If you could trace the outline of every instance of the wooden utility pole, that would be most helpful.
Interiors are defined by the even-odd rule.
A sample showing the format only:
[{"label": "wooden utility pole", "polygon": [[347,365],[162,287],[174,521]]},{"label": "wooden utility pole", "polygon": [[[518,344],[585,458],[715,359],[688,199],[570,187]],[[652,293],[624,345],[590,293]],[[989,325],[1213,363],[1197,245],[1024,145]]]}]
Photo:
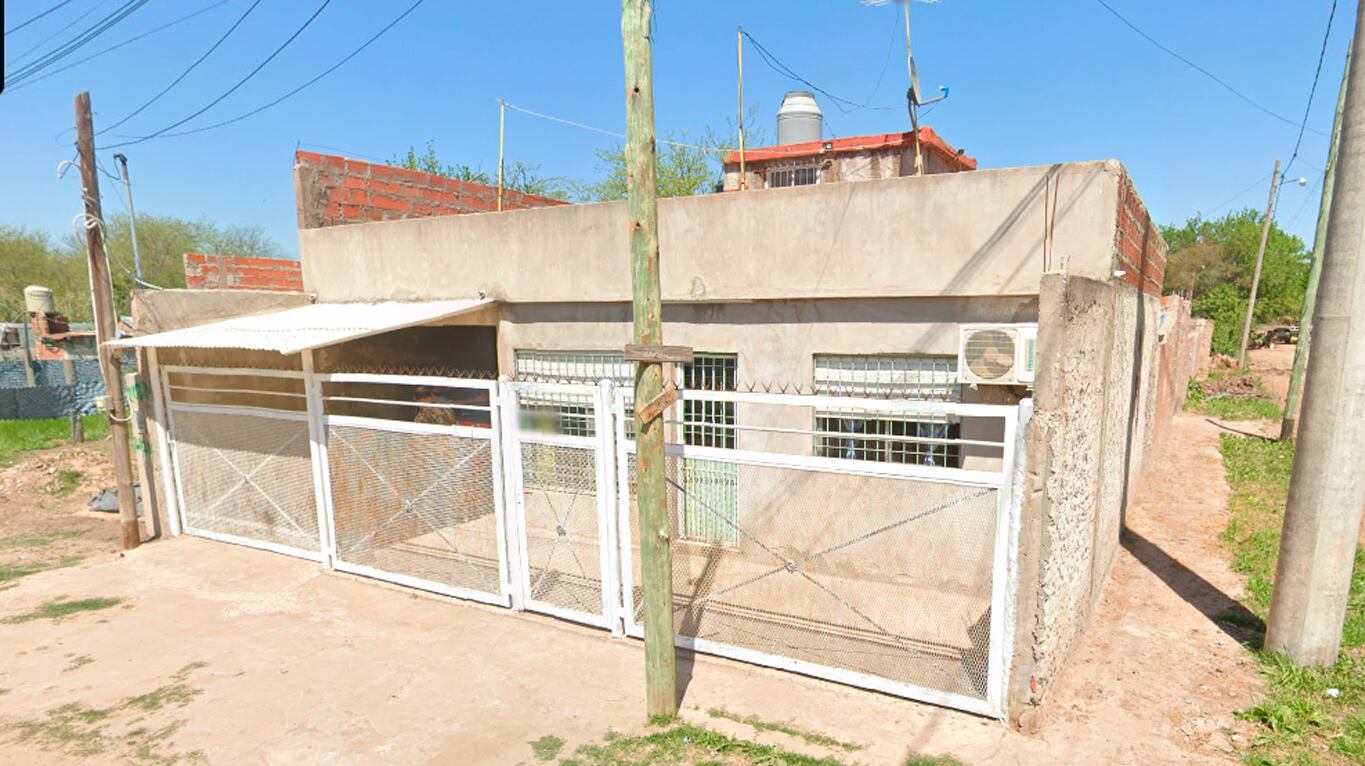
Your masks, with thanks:
[{"label": "wooden utility pole", "polygon": [[1328,222],[1314,326],[1314,337],[1303,394],[1302,418],[1297,439],[1264,648],[1282,653],[1299,665],[1330,666],[1338,660],[1365,500],[1365,344],[1365,173],[1365,23],[1365,0],[1360,0],[1348,74],[1346,105],[1340,135],[1339,165]]},{"label": "wooden utility pole", "polygon": [[[664,478],[664,425],[659,403],[664,401],[662,361],[657,357],[652,361],[637,361],[635,389],[638,501],[648,717],[677,715],[670,537]],[[657,209],[655,120],[652,87],[651,0],[622,0],[622,28],[626,87],[628,208],[633,298],[633,341],[638,346],[660,346],[662,335]]]},{"label": "wooden utility pole", "polygon": [[[1291,372],[1285,408],[1281,426],[1280,441],[1292,440],[1296,431],[1303,379],[1307,358],[1311,343],[1311,333],[1317,293],[1325,248],[1326,232],[1335,181],[1342,118],[1344,114],[1347,76],[1344,72],[1329,141],[1329,152],[1324,176],[1319,215],[1316,225],[1312,261],[1300,319],[1298,340]],[[1346,65],[1347,73],[1350,66],[1350,54],[1348,50]]]},{"label": "wooden utility pole", "polygon": [[1247,364],[1247,351],[1265,250],[1272,219],[1275,199],[1278,191],[1280,162],[1277,158],[1274,164],[1271,180],[1271,185],[1254,269],[1254,273],[1239,347],[1238,362],[1239,368],[1245,368]]},{"label": "wooden utility pole", "polygon": [[75,117],[84,209],[84,226],[87,240],[89,272],[96,332],[97,351],[105,389],[107,404],[104,413],[109,420],[114,457],[114,464],[123,548],[130,551],[141,543],[132,478],[132,463],[127,429],[128,419],[123,393],[123,384],[118,353],[106,348],[104,344],[116,338],[117,319],[104,241],[89,92],[81,92],[75,99]]}]

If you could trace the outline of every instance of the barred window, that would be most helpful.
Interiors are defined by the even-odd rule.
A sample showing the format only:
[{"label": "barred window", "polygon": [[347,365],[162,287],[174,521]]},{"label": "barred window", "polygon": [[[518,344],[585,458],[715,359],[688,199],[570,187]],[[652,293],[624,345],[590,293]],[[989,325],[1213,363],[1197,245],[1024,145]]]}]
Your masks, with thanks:
[{"label": "barred window", "polygon": [[[955,417],[911,417],[867,409],[820,409],[815,415],[814,455],[856,460],[952,467],[961,467],[960,445],[945,442],[960,438],[960,420]],[[957,358],[953,356],[919,355],[815,355],[815,382],[816,393],[902,400],[961,401],[961,386],[957,381]]]},{"label": "barred window", "polygon": [[[733,402],[699,401],[685,401],[683,408],[683,440],[686,445],[735,449],[735,406]],[[737,355],[699,353],[694,355],[694,362],[683,369],[683,384],[685,389],[712,391],[735,391],[736,385]]]},{"label": "barred window", "polygon": [[817,159],[786,162],[772,165],[767,168],[765,186],[769,188],[777,188],[818,184],[819,178],[819,165]]},{"label": "barred window", "polygon": [[[514,370],[518,380],[541,382],[564,382],[594,385],[607,378],[629,390],[633,383],[633,367],[620,352],[515,350],[514,355]],[[521,396],[519,412],[519,427],[528,431],[575,436],[595,436],[595,420],[590,396],[574,394],[527,392]]]},{"label": "barred window", "polygon": [[[733,545],[738,543],[738,469],[735,463],[693,458],[683,460],[679,526],[682,539],[696,543]],[[734,449],[736,445],[735,429],[736,415],[734,402],[700,401],[683,401],[682,440],[687,445]],[[737,386],[737,354],[696,353],[693,363],[682,367],[683,386],[689,390],[734,391]]]}]

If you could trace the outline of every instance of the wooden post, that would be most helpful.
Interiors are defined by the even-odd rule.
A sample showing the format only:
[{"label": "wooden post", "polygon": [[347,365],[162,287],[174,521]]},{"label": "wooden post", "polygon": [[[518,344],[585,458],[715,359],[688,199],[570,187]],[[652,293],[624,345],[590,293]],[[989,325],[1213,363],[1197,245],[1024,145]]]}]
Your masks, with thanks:
[{"label": "wooden post", "polygon": [[146,349],[139,349],[137,353],[138,372],[126,375],[129,410],[132,416],[133,437],[139,492],[143,511],[142,518],[148,539],[155,539],[162,536],[161,518],[157,492],[154,485],[155,470],[152,459],[151,440],[149,434],[147,412],[151,389]]},{"label": "wooden post", "polygon": [[1253,278],[1239,346],[1238,363],[1239,368],[1247,368],[1247,352],[1264,255],[1272,220],[1276,195],[1278,191],[1280,160],[1276,159],[1271,178],[1271,184],[1254,270]]},{"label": "wooden post", "polygon": [[743,31],[741,26],[737,31],[737,58],[738,80],[738,142],[739,164],[739,182],[737,187],[741,192],[747,188],[744,123],[743,72]]},{"label": "wooden post", "polygon": [[[657,207],[655,121],[652,89],[651,0],[623,0],[622,17],[626,88],[628,208],[633,290],[633,340],[638,345],[656,345],[662,342]],[[639,519],[648,717],[677,715],[670,537],[664,478],[664,430],[662,417],[643,419],[637,414],[637,463]],[[637,409],[661,396],[664,387],[661,362],[636,362],[635,405]]]},{"label": "wooden post", "polygon": [[[73,444],[79,444],[84,441],[83,420],[80,411],[69,413],[70,427],[70,439]],[[74,391],[78,381],[74,360],[68,358],[62,361],[64,383]],[[80,402],[74,402],[78,407]]]},{"label": "wooden post", "polygon": [[141,542],[132,478],[132,464],[127,425],[128,419],[123,393],[119,354],[106,348],[104,344],[116,338],[117,321],[103,234],[90,99],[88,92],[81,92],[75,99],[77,146],[81,174],[90,281],[96,330],[97,349],[108,405],[105,414],[109,420],[123,545],[124,551],[136,548]]}]

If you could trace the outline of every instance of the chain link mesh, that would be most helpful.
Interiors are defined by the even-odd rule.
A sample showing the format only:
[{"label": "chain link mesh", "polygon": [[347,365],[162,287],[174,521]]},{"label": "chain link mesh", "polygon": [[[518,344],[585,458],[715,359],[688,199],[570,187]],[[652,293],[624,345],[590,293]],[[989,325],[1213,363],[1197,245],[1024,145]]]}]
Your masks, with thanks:
[{"label": "chain link mesh", "polygon": [[602,614],[602,591],[600,553],[601,538],[598,518],[595,457],[593,449],[543,444],[525,443],[521,447],[527,554],[531,599],[570,610],[596,615]]},{"label": "chain link mesh", "polygon": [[443,434],[423,434],[345,426],[331,426],[328,433],[328,454],[338,560],[455,587],[493,594],[501,593],[499,540],[496,520],[491,441]]},{"label": "chain link mesh", "polygon": [[[715,477],[714,462],[667,456],[665,465],[672,547],[675,630],[682,635],[980,699],[986,699],[997,490],[993,488],[730,463],[734,482],[697,481],[695,472]],[[635,622],[643,620],[634,456],[628,462]]]},{"label": "chain link mesh", "polygon": [[177,410],[173,413],[175,442],[186,522],[191,529],[230,535],[313,551],[319,548],[316,504],[313,483],[307,422],[240,414],[224,414]]}]

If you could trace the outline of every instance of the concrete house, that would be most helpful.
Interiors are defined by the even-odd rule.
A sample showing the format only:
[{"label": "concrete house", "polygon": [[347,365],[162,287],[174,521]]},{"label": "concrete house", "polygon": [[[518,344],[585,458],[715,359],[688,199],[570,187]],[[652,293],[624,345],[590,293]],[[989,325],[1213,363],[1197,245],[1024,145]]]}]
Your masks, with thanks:
[{"label": "concrete house", "polygon": [[[1022,720],[1059,672],[1096,604],[1118,543],[1124,509],[1161,422],[1179,405],[1192,357],[1188,313],[1161,314],[1165,247],[1122,164],[1108,160],[906,177],[903,133],[857,152],[895,151],[895,170],[854,184],[832,163],[817,184],[771,183],[772,166],[749,162],[749,191],[659,201],[664,342],[693,347],[696,360],[673,371],[683,399],[667,418],[679,646],[994,716]],[[639,635],[639,531],[633,522],[632,366],[622,357],[632,321],[625,202],[570,206],[523,196],[504,198],[504,212],[453,216],[466,193],[486,210],[488,192],[425,174],[301,152],[295,166],[303,292],[163,291],[138,295],[135,339],[156,394],[153,418],[162,503],[172,528],[314,559],[329,567]],[[922,145],[935,169],[970,170],[974,162],[924,128]],[[836,161],[847,148],[837,144],[811,156]]]}]

